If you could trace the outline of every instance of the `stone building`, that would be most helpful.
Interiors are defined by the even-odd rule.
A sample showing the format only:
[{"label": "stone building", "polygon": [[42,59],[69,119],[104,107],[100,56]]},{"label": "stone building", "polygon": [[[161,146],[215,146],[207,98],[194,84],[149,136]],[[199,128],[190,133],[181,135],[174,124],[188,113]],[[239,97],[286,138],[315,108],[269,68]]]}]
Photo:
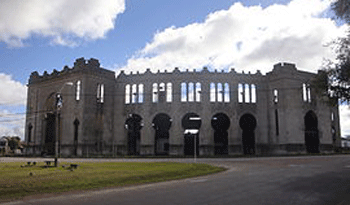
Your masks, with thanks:
[{"label": "stone building", "polygon": [[238,73],[233,69],[228,72],[210,72],[206,67],[199,71],[188,71],[182,72],[176,68],[170,72],[152,73],[149,69],[144,73],[126,74],[122,71],[116,78],[114,72],[101,68],[98,60],[81,58],[76,60],[72,68],[65,66],[62,71],[45,72],[41,75],[34,71],[29,78],[26,123],[26,143],[33,145],[27,149],[27,154],[54,154],[56,141],[58,152],[64,156],[75,155],[80,156],[103,155],[193,155],[195,152],[200,155],[271,154],[328,152],[340,146],[339,107],[332,107],[316,95],[309,84],[316,74],[297,70],[295,64],[281,63],[274,65],[273,70],[265,75],[258,71],[254,74],[248,73]]}]

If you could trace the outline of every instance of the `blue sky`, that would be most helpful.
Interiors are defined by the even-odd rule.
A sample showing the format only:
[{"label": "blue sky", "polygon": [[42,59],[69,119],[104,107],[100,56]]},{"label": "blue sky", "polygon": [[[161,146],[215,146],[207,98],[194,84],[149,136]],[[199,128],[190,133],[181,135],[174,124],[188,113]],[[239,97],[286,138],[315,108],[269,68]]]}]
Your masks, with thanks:
[{"label": "blue sky", "polygon": [[[317,0],[264,0],[260,1],[210,0],[114,0],[58,0],[54,1],[36,0],[23,1],[19,0],[0,0],[0,87],[0,136],[16,134],[23,137],[24,115],[26,95],[26,83],[31,72],[38,71],[41,75],[45,70],[50,73],[54,69],[61,70],[65,65],[72,66],[76,58],[98,58],[103,67],[117,72],[122,69],[127,72],[138,71],[142,72],[148,67],[155,71],[177,67],[181,69],[207,67],[220,70],[234,67],[239,71],[252,71],[260,70],[265,73],[271,70],[274,63],[285,60],[296,64],[299,69],[315,72],[321,67],[323,59],[334,59],[331,48],[324,46],[333,39],[344,34],[345,26],[339,25],[330,18],[329,1]],[[341,107],[343,134],[350,134],[349,121],[350,113],[346,107]]]}]

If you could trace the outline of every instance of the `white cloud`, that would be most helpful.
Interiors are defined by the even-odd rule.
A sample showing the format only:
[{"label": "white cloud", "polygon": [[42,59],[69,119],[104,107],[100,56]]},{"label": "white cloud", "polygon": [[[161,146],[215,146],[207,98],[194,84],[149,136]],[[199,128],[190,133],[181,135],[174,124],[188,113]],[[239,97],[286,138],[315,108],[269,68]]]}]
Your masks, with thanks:
[{"label": "white cloud", "polygon": [[204,22],[190,24],[186,26],[177,28],[173,26],[155,34],[152,41],[148,43],[130,59],[124,67],[120,68],[128,72],[138,70],[142,72],[149,68],[154,71],[158,70],[171,69],[175,67],[186,68],[200,68],[207,66],[219,69],[226,69],[233,66],[238,70],[246,70],[255,71],[259,68],[263,73],[271,70],[274,64],[282,61],[296,63],[299,68],[311,71],[319,69],[324,58],[334,58],[331,48],[324,46],[329,42],[339,36],[344,34],[345,26],[339,28],[331,18],[320,17],[329,8],[330,2],[319,0],[293,0],[287,5],[279,5],[275,4],[265,8],[258,6],[245,7],[240,3],[235,3],[227,10],[222,10],[209,14]]},{"label": "white cloud", "polygon": [[125,4],[124,0],[76,0],[72,1],[68,0],[57,0],[53,1],[41,0],[21,1],[23,0],[1,0],[0,15],[0,40],[13,47],[23,46],[23,40],[28,39],[36,35],[52,38],[51,43],[71,46],[75,46],[78,40],[93,40],[103,38],[108,31],[114,28],[114,22],[118,14],[123,13],[125,9]]},{"label": "white cloud", "polygon": [[[0,95],[0,136],[15,136],[13,135],[19,136],[24,140],[24,134],[25,114],[15,113],[13,112],[17,110],[22,110],[26,103],[26,96],[27,90],[26,86],[17,81],[13,80],[12,77],[3,73],[0,73],[0,88],[1,86]],[[10,111],[6,109],[12,109]]]},{"label": "white cloud", "polygon": [[6,110],[0,110],[0,137],[3,136],[19,136],[23,141],[24,139],[24,132],[25,118],[25,114],[22,114],[12,113]]},{"label": "white cloud", "polygon": [[13,80],[12,77],[3,73],[0,73],[0,88],[1,86],[0,95],[0,105],[8,105],[6,106],[13,105],[25,105],[26,101],[26,97],[27,90],[26,86],[17,81]]}]

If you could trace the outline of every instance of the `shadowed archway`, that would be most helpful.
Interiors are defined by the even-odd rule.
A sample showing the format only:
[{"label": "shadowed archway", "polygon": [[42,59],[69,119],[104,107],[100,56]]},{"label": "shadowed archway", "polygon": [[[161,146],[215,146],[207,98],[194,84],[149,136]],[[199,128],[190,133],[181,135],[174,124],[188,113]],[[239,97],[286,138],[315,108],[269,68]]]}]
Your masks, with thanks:
[{"label": "shadowed archway", "polygon": [[318,126],[318,122],[316,114],[312,111],[310,111],[304,116],[305,134],[305,143],[306,149],[308,153],[319,153],[319,146],[320,142],[319,141]]},{"label": "shadowed archway", "polygon": [[44,156],[45,155],[55,155],[56,132],[57,126],[57,122],[56,101],[56,93],[52,92],[48,97],[45,102],[44,108],[46,113],[44,119],[43,124],[45,128],[45,133],[44,144],[43,149],[41,154]]},{"label": "shadowed archway", "polygon": [[215,151],[215,155],[224,155],[228,154],[228,133],[227,131],[230,125],[230,121],[229,117],[225,114],[223,113],[217,113],[212,117],[211,124],[214,130],[214,135]]},{"label": "shadowed archway", "polygon": [[194,154],[198,155],[199,153],[199,130],[201,126],[201,119],[198,114],[194,113],[188,113],[183,117],[182,122],[182,126],[184,129],[184,154],[187,155],[194,155]]},{"label": "shadowed archway", "polygon": [[242,130],[242,139],[243,153],[246,154],[255,154],[255,129],[257,124],[256,120],[254,116],[250,114],[244,114],[240,119],[239,123]]},{"label": "shadowed archway", "polygon": [[128,131],[128,154],[131,155],[139,155],[140,153],[140,136],[141,138],[140,130],[141,130],[143,126],[142,123],[142,117],[136,114],[130,114],[128,119],[127,119],[125,123],[125,127]]},{"label": "shadowed archway", "polygon": [[169,130],[171,126],[172,119],[166,114],[162,113],[160,113],[155,116],[152,122],[152,125],[155,130],[155,154],[158,155],[168,155],[169,153]]}]

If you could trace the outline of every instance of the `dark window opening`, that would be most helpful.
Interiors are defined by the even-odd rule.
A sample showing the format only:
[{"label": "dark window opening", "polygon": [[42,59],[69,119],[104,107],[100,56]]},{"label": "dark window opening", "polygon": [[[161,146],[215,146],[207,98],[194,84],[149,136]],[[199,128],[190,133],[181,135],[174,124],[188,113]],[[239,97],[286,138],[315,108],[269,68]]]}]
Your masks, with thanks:
[{"label": "dark window opening", "polygon": [[28,126],[28,140],[26,141],[31,142],[32,140],[31,138],[32,134],[32,129],[33,127],[30,123]]},{"label": "dark window opening", "polygon": [[79,124],[80,124],[78,119],[75,119],[74,124],[73,122],[74,126],[74,143],[73,141],[74,147],[74,155],[77,155],[78,145],[78,130]]},{"label": "dark window opening", "polygon": [[275,120],[276,132],[276,136],[280,135],[279,134],[279,122],[278,115],[278,111],[276,108],[275,113]]}]

